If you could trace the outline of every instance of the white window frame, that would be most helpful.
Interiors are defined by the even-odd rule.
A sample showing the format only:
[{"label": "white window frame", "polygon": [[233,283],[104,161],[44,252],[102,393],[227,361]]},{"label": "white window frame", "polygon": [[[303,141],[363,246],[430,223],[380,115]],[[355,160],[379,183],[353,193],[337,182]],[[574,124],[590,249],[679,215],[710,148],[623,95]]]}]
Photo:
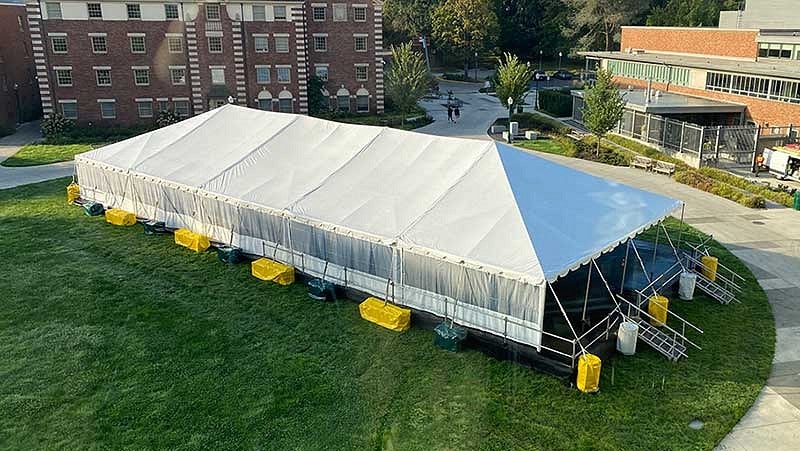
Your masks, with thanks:
[{"label": "white window frame", "polygon": [[[356,4],[354,5],[353,6],[353,21],[362,23],[367,21],[367,5],[363,4]],[[364,13],[364,19],[360,20],[357,17],[356,11],[363,11]]]},{"label": "white window frame", "polygon": [[[332,14],[334,22],[346,22],[348,14],[347,9],[347,3],[333,3],[333,12]],[[343,17],[341,16],[343,12]],[[338,14],[338,19],[337,17]]]},{"label": "white window frame", "polygon": [[[254,53],[268,53],[269,51],[268,34],[254,34],[252,35],[254,46]],[[260,47],[258,44],[260,40],[264,45]]]},{"label": "white window frame", "polygon": [[[70,87],[74,86],[74,79],[72,73],[72,66],[54,66],[53,69],[56,82],[57,86],[62,87]],[[61,83],[61,77],[59,76],[62,71],[68,73],[69,83]]]},{"label": "white window frame", "polygon": [[[111,66],[94,66],[93,69],[95,72],[96,85],[99,87],[108,87],[112,86],[113,81],[112,79]],[[108,71],[108,83],[101,83],[100,76],[100,71]]]},{"label": "white window frame", "polygon": [[[274,34],[275,44],[275,53],[289,53],[290,49],[289,34]],[[285,42],[285,49],[283,49],[279,42]]]},{"label": "white window frame", "polygon": [[[60,113],[67,119],[74,120],[78,120],[78,115],[77,100],[71,99],[63,99],[58,101],[60,108]],[[74,105],[75,113],[74,117],[67,115],[64,110],[64,105],[68,105],[66,104]]]},{"label": "white window frame", "polygon": [[[178,54],[183,53],[184,49],[183,42],[183,36],[180,34],[172,34],[168,33],[165,35],[167,42],[168,52],[172,54]],[[176,47],[173,46],[174,43],[178,43],[178,46]]]},{"label": "white window frame", "polygon": [[[226,85],[225,76],[225,66],[209,66],[211,81],[211,85]],[[221,72],[218,71],[221,71],[222,78],[220,83],[219,79],[215,82],[215,70],[217,74]]]},{"label": "white window frame", "polygon": [[[275,21],[284,21],[288,20],[289,15],[288,14],[288,8],[284,5],[273,5],[273,17]],[[283,15],[281,16],[278,15],[277,12],[279,8],[283,10]]]},{"label": "white window frame", "polygon": [[[137,116],[140,118],[153,118],[155,110],[153,104],[153,98],[136,98],[135,101],[137,108]],[[142,114],[142,109],[140,108],[144,105],[149,105],[149,113]]]},{"label": "white window frame", "polygon": [[[256,73],[256,83],[259,84],[270,84],[271,82],[271,66],[267,65],[255,65]],[[266,81],[263,81],[259,79],[259,71],[261,70],[266,70],[267,78],[266,76]]]},{"label": "white window frame", "polygon": [[[182,98],[172,98],[173,110],[179,117],[187,117],[191,115],[191,106],[189,102],[189,98],[180,97]],[[179,106],[185,106],[185,113],[181,112],[182,108],[179,110]]]},{"label": "white window frame", "polygon": [[[316,22],[322,22],[326,21],[327,17],[327,4],[312,4],[312,20]],[[317,17],[317,12],[322,11],[322,17],[320,18]]]},{"label": "white window frame", "polygon": [[[356,113],[369,113],[370,109],[370,96],[368,95],[360,95],[356,94]],[[360,109],[360,107],[359,100],[363,98],[366,98],[366,109]]]},{"label": "white window frame", "polygon": [[[323,53],[328,51],[328,33],[316,33],[312,35],[314,51]],[[320,42],[324,45],[319,46]]]},{"label": "white window frame", "polygon": [[[100,113],[101,119],[116,119],[117,115],[116,114],[116,99],[97,99],[97,103],[99,104],[100,108]],[[113,115],[108,116],[105,113],[103,106],[108,104],[113,105]]]},{"label": "white window frame", "polygon": [[[65,33],[53,33],[48,35],[50,39],[51,43],[51,49],[54,54],[67,54],[69,49],[67,34]],[[60,50],[56,50],[55,45],[54,39],[59,39],[59,40],[63,39],[64,45],[65,50],[61,51]]]},{"label": "white window frame", "polygon": [[[291,74],[292,65],[276,65],[276,79],[277,83],[284,84],[290,84],[292,79]],[[281,74],[284,70],[287,75],[286,80],[281,80]]]},{"label": "white window frame", "polygon": [[[223,37],[220,35],[212,35],[207,37],[207,41],[208,49],[209,53],[219,54],[223,53]],[[214,42],[219,41],[219,45],[218,50],[212,49],[212,40]]]},{"label": "white window frame", "polygon": [[[164,5],[164,9],[165,19],[168,20],[179,20],[180,18],[180,6],[176,3],[167,3],[165,4]],[[170,7],[174,7],[175,16],[174,17],[170,17],[169,11]]]},{"label": "white window frame", "polygon": [[[252,9],[253,21],[261,22],[267,20],[266,9],[266,5],[260,4],[262,5],[256,5],[252,5]],[[260,11],[257,15],[256,11]]]},{"label": "white window frame", "polygon": [[170,110],[170,103],[169,98],[156,98],[156,102],[158,106],[158,108],[157,108],[159,112],[168,111]]},{"label": "white window frame", "polygon": [[[146,54],[147,52],[146,37],[144,33],[128,33],[130,47],[131,53],[138,54]],[[142,49],[141,51],[136,50],[134,46],[134,40],[139,41],[137,40],[141,39]]]},{"label": "white window frame", "polygon": [[[324,82],[327,82],[329,78],[329,64],[325,63],[323,64],[315,64],[315,74],[318,78]],[[319,69],[325,69],[325,78],[321,77],[319,73]]]},{"label": "white window frame", "polygon": [[[205,3],[204,8],[206,20],[211,21],[221,21],[221,8],[220,4],[216,3]],[[210,13],[215,10],[217,12]]]},{"label": "white window frame", "polygon": [[[354,40],[354,51],[357,52],[367,52],[368,50],[368,34],[365,34],[361,33],[359,34],[353,34]],[[360,39],[363,39],[364,45],[363,49],[359,49],[358,43]]]},{"label": "white window frame", "polygon": [[141,5],[138,3],[126,3],[126,12],[128,20],[141,20],[142,17],[141,12]]},{"label": "white window frame", "polygon": [[[96,19],[103,19],[102,7],[101,3],[97,2],[89,2],[86,4],[87,10],[87,16],[89,20]],[[95,16],[92,15],[93,10],[100,14]],[[92,6],[96,6],[96,9],[93,9]]]},{"label": "white window frame", "polygon": [[[108,41],[106,33],[90,33],[88,34],[90,41],[91,46],[93,54],[104,54],[108,53]],[[95,45],[96,41],[94,40],[97,38],[102,38],[102,42],[104,49],[99,51]]]},{"label": "white window frame", "polygon": [[60,2],[45,2],[45,9],[47,13],[47,20],[62,19],[63,17],[63,13],[62,8]]},{"label": "white window frame", "polygon": [[[369,64],[359,63],[358,63],[354,65],[355,71],[355,80],[360,82],[364,82],[369,80]],[[359,70],[363,68],[364,74],[364,78],[359,78]]]},{"label": "white window frame", "polygon": [[[182,85],[186,85],[186,81],[187,75],[186,66],[169,66],[168,69],[169,71],[171,84],[177,86]],[[175,75],[177,71],[182,71],[182,76],[176,81]]]},{"label": "white window frame", "polygon": [[[132,66],[131,68],[133,73],[134,83],[137,86],[150,86],[150,70],[149,66]],[[147,82],[142,84],[137,78],[137,72],[141,72],[142,70],[146,74]]]}]

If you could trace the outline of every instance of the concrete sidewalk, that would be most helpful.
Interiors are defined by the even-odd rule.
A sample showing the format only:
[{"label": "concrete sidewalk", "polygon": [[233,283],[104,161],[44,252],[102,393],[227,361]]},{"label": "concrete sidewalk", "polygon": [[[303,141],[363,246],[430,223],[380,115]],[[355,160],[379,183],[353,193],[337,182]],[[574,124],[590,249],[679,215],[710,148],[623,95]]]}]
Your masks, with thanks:
[{"label": "concrete sidewalk", "polygon": [[[72,161],[68,161],[47,165],[23,167],[10,167],[0,166],[0,190],[13,187],[72,175],[74,170],[74,165]],[[23,146],[41,140],[40,123],[37,121],[24,124],[12,135],[0,138],[0,163],[14,154]]]}]

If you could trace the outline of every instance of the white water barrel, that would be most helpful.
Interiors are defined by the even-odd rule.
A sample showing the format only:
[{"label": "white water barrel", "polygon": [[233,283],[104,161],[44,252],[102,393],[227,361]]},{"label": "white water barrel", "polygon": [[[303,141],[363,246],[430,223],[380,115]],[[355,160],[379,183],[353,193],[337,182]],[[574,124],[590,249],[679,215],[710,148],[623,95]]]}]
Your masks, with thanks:
[{"label": "white water barrel", "polygon": [[632,322],[622,322],[619,327],[617,334],[617,342],[616,347],[619,352],[625,355],[635,355],[636,347],[638,336],[638,325]]},{"label": "white water barrel", "polygon": [[697,278],[697,274],[685,271],[681,273],[679,281],[679,295],[680,299],[689,301],[693,299]]}]

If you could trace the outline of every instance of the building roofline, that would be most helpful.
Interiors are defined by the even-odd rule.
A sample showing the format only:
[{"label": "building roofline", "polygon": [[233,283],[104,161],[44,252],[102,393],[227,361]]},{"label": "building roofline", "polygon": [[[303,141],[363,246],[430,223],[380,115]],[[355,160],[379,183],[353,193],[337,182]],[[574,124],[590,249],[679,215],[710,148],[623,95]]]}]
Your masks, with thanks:
[{"label": "building roofline", "polygon": [[705,31],[730,31],[753,32],[758,32],[761,30],[758,28],[733,28],[705,27],[683,27],[661,26],[622,26],[621,29],[657,29],[680,30]]}]

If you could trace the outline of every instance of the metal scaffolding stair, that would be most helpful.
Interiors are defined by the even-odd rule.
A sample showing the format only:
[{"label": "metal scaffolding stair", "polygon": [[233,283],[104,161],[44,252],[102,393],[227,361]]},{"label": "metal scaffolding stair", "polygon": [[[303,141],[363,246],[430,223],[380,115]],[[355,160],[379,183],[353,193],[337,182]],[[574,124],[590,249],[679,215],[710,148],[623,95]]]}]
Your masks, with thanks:
[{"label": "metal scaffolding stair", "polygon": [[686,350],[686,346],[677,339],[677,337],[671,336],[654,326],[644,319],[640,318],[629,318],[629,320],[637,324],[639,328],[638,336],[640,340],[644,342],[672,361],[676,361],[681,357],[687,357]]},{"label": "metal scaffolding stair", "polygon": [[[685,258],[687,262],[687,266],[697,276],[696,287],[722,304],[727,305],[734,301],[739,302],[736,298],[736,293],[741,291],[741,286],[735,281],[745,281],[741,276],[721,264],[718,265],[718,270],[714,282],[704,275],[703,270],[705,267],[700,259],[695,256],[685,253]],[[723,275],[723,271],[729,276]],[[703,255],[708,255],[706,251]]]},{"label": "metal scaffolding stair", "polygon": [[735,294],[712,281],[703,275],[701,271],[694,270],[694,272],[697,276],[696,286],[705,293],[711,297],[717,300],[722,304],[726,305],[736,300]]}]

